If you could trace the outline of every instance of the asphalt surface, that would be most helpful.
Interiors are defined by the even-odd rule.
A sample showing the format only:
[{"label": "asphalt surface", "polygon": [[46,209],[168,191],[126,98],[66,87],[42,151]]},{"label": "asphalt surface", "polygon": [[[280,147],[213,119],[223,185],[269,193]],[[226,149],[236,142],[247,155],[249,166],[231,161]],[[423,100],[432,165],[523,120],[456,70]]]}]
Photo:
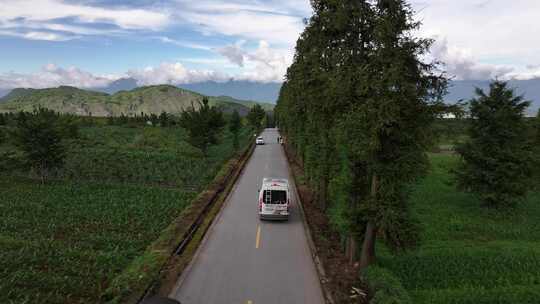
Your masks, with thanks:
[{"label": "asphalt surface", "polygon": [[[179,280],[170,297],[177,299],[183,304],[273,304],[304,303],[315,304],[324,303],[323,297],[315,266],[308,245],[295,196],[291,197],[291,214],[288,222],[275,222],[261,221],[258,216],[258,193],[263,177],[286,177],[292,183],[288,170],[288,164],[281,145],[277,143],[278,132],[274,129],[266,129],[262,134],[267,144],[257,146],[230,195],[223,209],[208,232],[205,239],[202,243],[194,260]],[[292,187],[291,194],[297,190]]]}]

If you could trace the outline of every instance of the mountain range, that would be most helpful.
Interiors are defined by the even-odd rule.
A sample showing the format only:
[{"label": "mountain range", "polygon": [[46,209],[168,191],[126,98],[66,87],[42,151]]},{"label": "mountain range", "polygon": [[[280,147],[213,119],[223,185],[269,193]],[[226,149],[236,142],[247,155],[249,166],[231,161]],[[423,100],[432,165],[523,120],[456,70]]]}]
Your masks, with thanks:
[{"label": "mountain range", "polygon": [[[251,106],[257,102],[261,102],[266,103],[264,107],[268,110],[272,108],[271,103],[275,103],[278,98],[281,85],[281,83],[261,83],[246,81],[238,81],[232,80],[227,82],[215,82],[211,81],[189,84],[179,84],[174,86],[199,95],[202,94],[231,102],[238,102],[240,99],[244,105]],[[448,93],[444,99],[449,103],[454,103],[460,100],[468,100],[474,97],[474,92],[476,87],[486,90],[489,88],[490,80],[454,80],[449,83]],[[509,86],[515,89],[516,93],[524,95],[525,99],[532,101],[531,107],[527,111],[527,115],[536,115],[536,111],[540,108],[540,78],[526,80],[509,80]],[[132,78],[123,78],[113,82],[106,87],[91,89],[94,91],[115,95],[122,91],[131,91],[139,87],[136,80]],[[10,90],[4,90],[0,89],[0,96],[7,94]],[[0,102],[7,100],[4,97]],[[14,91],[21,90],[16,88]]]},{"label": "mountain range", "polygon": [[[222,83],[213,81],[189,84],[181,84],[176,86],[210,96],[230,96],[236,99],[251,100],[262,102],[276,103],[282,83],[261,83],[245,81],[232,81]],[[485,90],[489,89],[490,80],[454,80],[449,82],[448,93],[444,99],[449,103],[454,103],[460,100],[469,100],[475,96],[475,87]],[[532,102],[531,106],[528,111],[528,115],[535,115],[540,106],[540,78],[526,80],[509,80],[509,86],[515,89],[517,94],[523,94],[526,99]],[[119,90],[129,90],[137,87],[137,83],[135,79],[129,78],[123,78],[112,83],[106,88],[98,88],[97,90],[102,92],[113,93]]]},{"label": "mountain range", "polygon": [[[111,94],[65,86],[61,86],[57,88],[37,89],[27,89],[21,88],[12,90],[9,94],[0,99],[0,111],[30,111],[37,106],[45,107],[63,113],[69,113],[77,115],[109,116],[132,115],[143,112],[147,114],[159,114],[164,111],[175,114],[179,113],[193,105],[196,109],[204,96],[201,94],[169,85],[139,87],[128,91],[124,90]],[[247,115],[251,107],[258,102],[241,100],[223,96],[215,97],[210,96],[209,101],[210,105],[216,106],[224,112],[229,113],[236,109],[242,115]],[[273,104],[259,103],[267,110],[272,110]]]}]

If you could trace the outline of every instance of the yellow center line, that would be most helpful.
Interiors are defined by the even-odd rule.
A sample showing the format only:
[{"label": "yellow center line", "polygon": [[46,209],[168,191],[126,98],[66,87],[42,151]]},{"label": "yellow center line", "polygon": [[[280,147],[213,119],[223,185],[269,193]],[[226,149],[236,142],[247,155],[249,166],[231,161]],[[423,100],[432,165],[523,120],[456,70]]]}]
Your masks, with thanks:
[{"label": "yellow center line", "polygon": [[256,249],[259,249],[260,245],[260,241],[261,229],[260,225],[258,225],[256,239]]},{"label": "yellow center line", "polygon": [[249,300],[245,303],[250,304],[254,303],[250,300]]}]

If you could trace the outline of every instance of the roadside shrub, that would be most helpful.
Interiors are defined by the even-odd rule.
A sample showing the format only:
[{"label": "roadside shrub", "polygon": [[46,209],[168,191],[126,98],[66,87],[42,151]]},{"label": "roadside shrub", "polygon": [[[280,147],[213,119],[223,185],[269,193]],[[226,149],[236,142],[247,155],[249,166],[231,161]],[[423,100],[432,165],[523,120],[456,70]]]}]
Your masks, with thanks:
[{"label": "roadside shrub", "polygon": [[386,269],[376,266],[370,266],[361,272],[361,280],[366,283],[372,296],[369,304],[412,304],[411,298],[397,277],[393,273]]}]

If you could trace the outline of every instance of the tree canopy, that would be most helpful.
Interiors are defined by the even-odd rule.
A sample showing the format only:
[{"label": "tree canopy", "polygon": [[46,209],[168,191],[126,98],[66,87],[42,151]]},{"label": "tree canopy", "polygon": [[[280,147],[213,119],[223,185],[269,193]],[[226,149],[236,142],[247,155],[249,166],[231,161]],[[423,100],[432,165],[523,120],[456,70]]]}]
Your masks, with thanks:
[{"label": "tree canopy", "polygon": [[194,146],[200,148],[206,154],[209,145],[218,143],[218,136],[222,130],[226,123],[221,112],[215,107],[209,106],[208,98],[204,97],[202,102],[199,105],[198,109],[193,105],[181,114],[180,121],[180,125],[188,131],[190,143]]},{"label": "tree canopy", "polygon": [[24,153],[24,163],[39,175],[44,182],[53,170],[59,168],[63,165],[66,153],[66,147],[63,142],[64,140],[78,136],[78,126],[68,117],[63,117],[51,110],[44,108],[37,108],[32,113],[20,112],[16,118],[16,127],[12,132],[11,136],[15,145]]},{"label": "tree canopy", "polygon": [[264,117],[265,119],[266,113],[260,104],[255,104],[250,110],[247,116],[246,117],[250,125],[256,129],[260,129],[262,125],[262,121]]}]

